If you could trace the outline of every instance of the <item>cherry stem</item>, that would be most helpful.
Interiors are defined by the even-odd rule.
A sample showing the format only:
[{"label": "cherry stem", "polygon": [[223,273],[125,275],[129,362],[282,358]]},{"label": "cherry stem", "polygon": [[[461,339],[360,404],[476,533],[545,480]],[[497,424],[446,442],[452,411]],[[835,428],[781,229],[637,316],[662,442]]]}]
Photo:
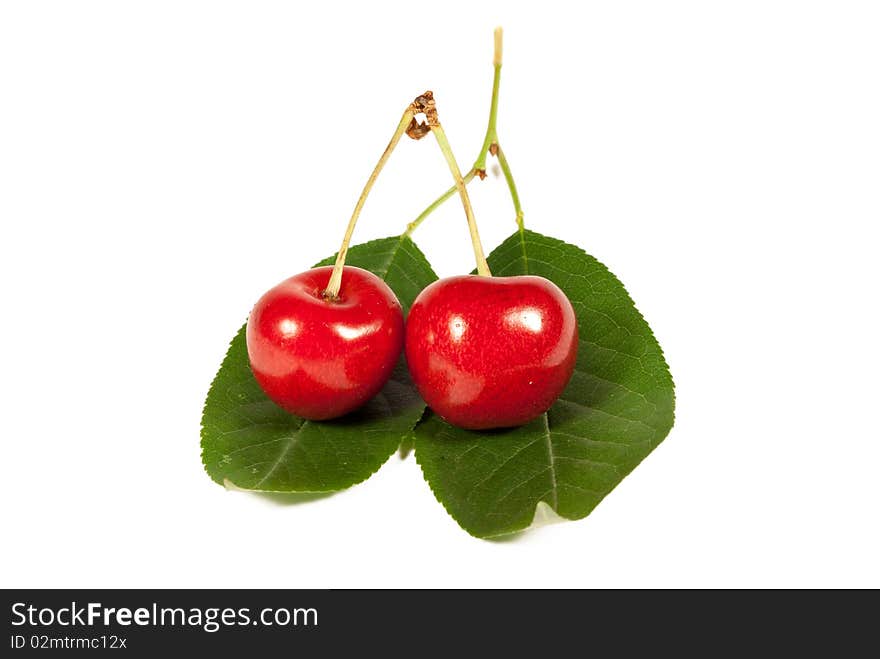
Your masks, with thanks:
[{"label": "cherry stem", "polygon": [[491,273],[483,251],[476,222],[465,183],[444,131],[439,122],[434,123],[429,119],[429,125],[443,153],[456,184],[466,215],[477,268],[478,275],[490,277]]},{"label": "cherry stem", "polygon": [[[502,62],[503,36],[502,28],[498,27],[494,33],[494,54],[493,63],[494,69],[493,84],[488,124],[483,143],[478,156],[470,170],[463,176],[464,184],[470,183],[476,175],[481,179],[485,178],[486,161],[489,154],[496,155],[508,186],[516,214],[517,226],[523,231],[523,213],[516,187],[509,164],[498,143],[497,126],[497,116]],[[458,185],[454,185],[445,192],[427,207],[411,222],[407,226],[405,235],[410,236],[432,212],[455,194]]]},{"label": "cherry stem", "polygon": [[413,121],[417,109],[411,104],[405,111],[395,132],[371,174],[357,202],[347,227],[341,246],[339,250],[329,282],[324,292],[324,298],[331,300],[337,299],[340,291],[345,260],[350,242],[359,216],[367,198],[376,180],[398,143]]},{"label": "cherry stem", "polygon": [[521,232],[524,230],[523,213],[516,185],[514,180],[506,157],[499,144],[495,143],[495,153],[504,176],[507,183],[516,215],[516,222],[518,227]]},{"label": "cherry stem", "polygon": [[452,150],[440,121],[432,91],[427,91],[415,99],[411,106],[416,109],[417,114],[423,114],[426,119],[426,123],[420,123],[414,118],[406,134],[413,138],[418,140],[428,132],[433,134],[446,160],[462,202],[467,219],[478,272],[482,276],[492,276],[483,251],[473,210],[464,180]]},{"label": "cherry stem", "polygon": [[[457,189],[457,185],[453,184],[447,191],[433,202],[417,217],[407,225],[405,235],[410,236],[427,217],[435,210],[456,193]],[[467,184],[473,179],[476,174],[475,170],[471,169],[463,178],[464,183]]]},{"label": "cherry stem", "polygon": [[497,114],[498,108],[502,61],[503,43],[503,36],[502,27],[497,27],[494,32],[493,83],[489,118],[486,132],[480,152],[474,164],[473,168],[478,171],[484,172],[487,155],[492,145],[498,141],[497,132]]}]

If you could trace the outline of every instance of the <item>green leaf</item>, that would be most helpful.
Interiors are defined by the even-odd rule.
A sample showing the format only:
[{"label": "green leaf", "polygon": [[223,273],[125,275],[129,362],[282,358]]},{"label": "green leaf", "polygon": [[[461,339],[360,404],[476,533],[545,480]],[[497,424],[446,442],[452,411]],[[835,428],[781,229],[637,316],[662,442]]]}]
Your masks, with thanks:
[{"label": "green leaf", "polygon": [[531,524],[540,501],[568,520],[583,518],[668,435],[674,420],[674,386],[659,344],[619,280],[603,265],[579,248],[524,229],[507,239],[488,258],[494,276],[529,274],[543,276],[557,284],[569,296],[578,317],[580,342],[576,369],[569,385],[548,413],[520,428],[486,432],[459,430],[432,414],[416,428],[416,457],[437,499],[466,531],[478,537],[489,537],[521,531]]},{"label": "green leaf", "polygon": [[[380,393],[362,408],[342,418],[323,422],[308,421],[285,412],[266,397],[251,373],[246,350],[245,331],[243,326],[233,339],[228,352],[209,391],[203,412],[201,435],[202,457],[206,471],[215,482],[241,489],[276,492],[323,492],[343,489],[366,479],[375,472],[410,434],[426,408],[411,383],[402,357],[389,381]],[[367,269],[385,279],[407,311],[421,290],[437,278],[423,254],[407,236],[376,240],[350,248],[346,263]],[[334,255],[317,265],[326,265],[336,260]]]}]

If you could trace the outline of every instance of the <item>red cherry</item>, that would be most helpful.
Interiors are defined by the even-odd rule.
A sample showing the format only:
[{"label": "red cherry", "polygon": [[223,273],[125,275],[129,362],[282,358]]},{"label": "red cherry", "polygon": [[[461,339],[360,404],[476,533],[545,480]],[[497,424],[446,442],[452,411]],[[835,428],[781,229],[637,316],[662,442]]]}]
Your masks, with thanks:
[{"label": "red cherry", "polygon": [[451,424],[468,429],[486,429],[521,425],[544,413],[561,394],[573,373],[578,343],[577,322],[571,303],[560,289],[547,279],[535,276],[489,277],[467,275],[438,280],[424,289],[413,304],[407,320],[405,350],[410,372],[421,395],[432,409]]},{"label": "red cherry", "polygon": [[258,382],[269,398],[289,412],[311,420],[323,420],[338,417],[354,410],[376,395],[388,380],[402,349],[404,330],[401,306],[391,289],[376,275],[357,267],[345,266],[339,295],[333,300],[325,298],[324,293],[333,268],[328,266],[313,269],[289,278],[270,290],[257,302],[248,320],[246,338],[251,368]]}]

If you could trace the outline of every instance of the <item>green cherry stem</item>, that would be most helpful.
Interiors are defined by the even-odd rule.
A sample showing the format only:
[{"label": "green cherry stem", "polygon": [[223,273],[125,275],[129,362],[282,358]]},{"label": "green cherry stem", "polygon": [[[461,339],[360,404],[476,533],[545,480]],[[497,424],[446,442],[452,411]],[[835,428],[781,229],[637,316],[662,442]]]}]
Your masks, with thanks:
[{"label": "green cherry stem", "polygon": [[[516,213],[516,220],[521,231],[523,227],[523,213],[520,203],[518,194],[509,164],[498,143],[497,126],[497,117],[502,63],[503,33],[500,27],[494,31],[494,57],[493,62],[494,70],[492,94],[491,98],[489,119],[483,143],[473,166],[463,177],[464,184],[469,184],[477,175],[481,179],[485,178],[486,161],[489,154],[497,156],[500,167],[503,173],[509,189]],[[457,189],[455,184],[445,192],[421,212],[413,221],[408,224],[404,234],[409,237],[433,211],[454,195]]]},{"label": "green cherry stem", "polygon": [[493,144],[497,143],[497,116],[501,74],[503,47],[503,32],[501,27],[497,27],[494,32],[493,83],[489,118],[486,132],[480,152],[472,168],[477,172],[481,172],[481,179],[485,174],[485,165],[487,156]]},{"label": "green cherry stem", "polygon": [[324,292],[324,297],[329,300],[336,300],[340,290],[344,265],[349,245],[359,216],[367,198],[373,186],[384,166],[402,137],[407,131],[414,119],[417,109],[411,104],[405,111],[395,132],[371,174],[357,202],[347,227],[341,246],[339,250],[329,282]]},{"label": "green cherry stem", "polygon": [[524,230],[523,213],[516,185],[514,181],[506,156],[497,141],[494,145],[494,151],[507,183],[516,215],[516,222],[520,231]]},{"label": "green cherry stem", "polygon": [[[413,104],[419,112],[425,115],[428,127],[435,138],[446,160],[447,164],[455,182],[455,187],[458,191],[466,215],[477,268],[477,275],[491,277],[491,273],[484,254],[475,218],[465,182],[443,128],[440,122],[432,92],[428,91],[415,99]],[[411,129],[417,131],[418,136],[424,135],[424,127],[413,122]]]},{"label": "green cherry stem", "polygon": [[[427,207],[411,222],[407,226],[405,233],[406,236],[410,236],[427,217],[435,210],[454,195],[458,187],[454,185],[450,188]],[[463,177],[464,184],[468,184],[473,179],[476,174],[476,170],[472,169]]]},{"label": "green cherry stem", "polygon": [[432,131],[445,157],[456,184],[466,214],[477,267],[477,273],[482,276],[492,276],[484,254],[476,222],[465,183],[442,127],[438,124],[430,126]]}]

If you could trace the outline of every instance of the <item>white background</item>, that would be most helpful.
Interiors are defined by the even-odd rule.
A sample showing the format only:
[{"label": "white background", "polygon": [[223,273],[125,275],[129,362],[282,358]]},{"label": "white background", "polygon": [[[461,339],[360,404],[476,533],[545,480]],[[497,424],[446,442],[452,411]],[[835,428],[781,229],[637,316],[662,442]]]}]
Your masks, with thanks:
[{"label": "white background", "polygon": [[[0,11],[0,265],[2,269],[1,586],[213,587],[558,586],[880,586],[877,257],[880,205],[880,23],[876,4],[867,2],[699,2],[443,3],[139,2],[4,2]],[[677,424],[665,442],[585,520],[540,528],[505,542],[482,542],[463,533],[432,497],[414,461],[394,458],[364,485],[300,504],[222,489],[204,475],[198,451],[202,401],[232,335],[262,291],[336,250],[355,199],[407,102],[426,88],[434,89],[448,135],[464,168],[472,162],[483,137],[491,83],[491,32],[497,23],[507,29],[499,131],[520,188],[528,227],[581,245],[620,276],[663,345],[677,385]],[[397,234],[449,181],[441,155],[430,141],[403,141],[368,202],[354,241]],[[414,236],[443,276],[473,267],[465,220],[458,205],[450,202]],[[514,230],[513,215],[503,181],[493,177],[470,186],[487,251]]]}]

